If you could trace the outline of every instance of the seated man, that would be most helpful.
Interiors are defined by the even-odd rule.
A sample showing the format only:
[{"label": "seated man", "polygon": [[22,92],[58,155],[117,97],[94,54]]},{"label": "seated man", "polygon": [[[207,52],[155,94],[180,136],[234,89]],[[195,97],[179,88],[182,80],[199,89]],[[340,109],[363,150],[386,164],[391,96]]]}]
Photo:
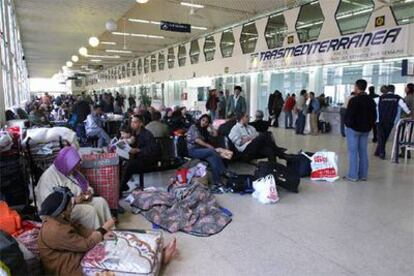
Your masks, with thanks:
[{"label": "seated man", "polygon": [[144,117],[141,115],[133,115],[131,121],[131,127],[133,135],[136,138],[132,146],[131,144],[131,149],[130,153],[131,159],[127,163],[125,172],[122,179],[121,187],[121,191],[127,191],[128,187],[127,183],[134,174],[138,174],[143,171],[146,167],[156,164],[156,163],[160,157],[161,152],[159,147],[156,142],[154,137],[151,132],[147,130],[144,126]]},{"label": "seated man", "polygon": [[86,135],[89,137],[97,137],[98,139],[98,147],[100,147],[107,146],[110,142],[110,138],[103,128],[103,122],[101,118],[102,114],[103,116],[103,111],[101,106],[96,104],[93,108],[93,112],[87,116],[87,118],[85,122],[85,127]]},{"label": "seated man", "polygon": [[161,113],[158,111],[154,111],[152,114],[152,121],[145,126],[145,128],[151,132],[155,138],[168,137],[169,134],[168,127],[167,125],[161,122]]},{"label": "seated man", "polygon": [[220,126],[217,131],[219,136],[227,136],[230,134],[231,130],[237,122],[236,116],[232,116],[228,118],[226,122],[221,125]]},{"label": "seated man", "polygon": [[[43,224],[38,237],[38,242],[40,257],[47,275],[83,275],[81,265],[81,261],[87,252],[104,239],[106,240],[114,238],[114,234],[110,231],[114,226],[114,220],[110,219],[105,222],[102,227],[95,230],[86,228],[79,224],[71,218],[72,210],[75,201],[72,194],[68,188],[64,187],[57,187],[54,192],[47,197],[42,204],[40,214],[43,220]],[[177,252],[175,238],[163,251],[163,264],[167,264]]]},{"label": "seated man", "polygon": [[256,118],[254,122],[250,122],[249,125],[253,126],[258,132],[263,133],[267,132],[269,127],[269,122],[263,120],[264,116],[264,115],[263,111],[259,110],[257,110],[255,116]]},{"label": "seated man", "polygon": [[229,137],[239,152],[240,152],[254,158],[256,157],[265,156],[267,157],[269,161],[276,162],[276,156],[283,157],[284,156],[283,149],[277,147],[271,137],[266,133],[261,133],[259,134],[253,126],[248,125],[249,120],[249,116],[245,113],[237,114],[237,123],[231,130]]}]

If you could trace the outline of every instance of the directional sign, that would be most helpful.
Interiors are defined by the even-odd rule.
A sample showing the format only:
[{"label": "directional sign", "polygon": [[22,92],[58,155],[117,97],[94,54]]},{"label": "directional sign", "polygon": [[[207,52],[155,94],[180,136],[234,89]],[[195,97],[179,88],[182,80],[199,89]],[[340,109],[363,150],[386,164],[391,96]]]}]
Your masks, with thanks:
[{"label": "directional sign", "polygon": [[180,32],[191,33],[191,25],[189,24],[176,23],[172,22],[165,21],[161,21],[160,24],[160,29],[165,31]]}]

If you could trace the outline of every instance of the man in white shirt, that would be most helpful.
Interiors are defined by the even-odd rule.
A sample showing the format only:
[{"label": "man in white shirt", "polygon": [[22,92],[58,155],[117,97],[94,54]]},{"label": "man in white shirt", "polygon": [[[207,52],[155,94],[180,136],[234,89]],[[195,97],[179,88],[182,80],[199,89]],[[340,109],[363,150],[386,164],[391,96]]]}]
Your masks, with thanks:
[{"label": "man in white shirt", "polygon": [[247,114],[243,113],[237,115],[237,122],[235,126],[233,126],[229,135],[230,140],[232,141],[238,151],[246,155],[250,158],[254,159],[259,157],[266,156],[270,161],[275,162],[276,160],[276,156],[283,158],[284,154],[283,149],[276,146],[276,145],[269,135],[269,133],[263,133],[259,134],[253,126],[249,125],[249,118]]},{"label": "man in white shirt", "polygon": [[110,138],[103,128],[103,122],[101,118],[101,117],[103,113],[102,107],[99,105],[95,105],[93,108],[93,112],[87,116],[87,118],[85,121],[85,127],[86,135],[89,137],[97,137],[98,139],[98,147],[100,147],[107,146],[110,142]]}]

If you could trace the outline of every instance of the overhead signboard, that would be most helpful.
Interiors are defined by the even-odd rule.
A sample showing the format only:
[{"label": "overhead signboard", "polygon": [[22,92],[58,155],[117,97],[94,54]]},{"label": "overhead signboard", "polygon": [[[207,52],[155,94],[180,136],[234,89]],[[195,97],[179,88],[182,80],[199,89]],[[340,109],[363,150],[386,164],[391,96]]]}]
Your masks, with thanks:
[{"label": "overhead signboard", "polygon": [[408,51],[408,26],[399,26],[394,28],[377,30],[373,32],[361,33],[343,36],[330,39],[299,44],[272,50],[258,52],[250,55],[248,63],[249,70],[259,70],[277,68],[284,68],[336,63],[347,62],[358,62],[378,59],[393,58],[407,55]]},{"label": "overhead signboard", "polygon": [[165,21],[161,21],[160,24],[160,29],[166,31],[176,32],[191,33],[191,25],[189,24],[177,23]]}]

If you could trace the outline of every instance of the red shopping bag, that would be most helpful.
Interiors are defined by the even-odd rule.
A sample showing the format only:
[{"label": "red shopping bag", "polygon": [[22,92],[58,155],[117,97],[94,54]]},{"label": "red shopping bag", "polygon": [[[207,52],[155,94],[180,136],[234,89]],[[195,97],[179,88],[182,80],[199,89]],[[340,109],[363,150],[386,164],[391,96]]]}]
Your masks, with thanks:
[{"label": "red shopping bag", "polygon": [[81,167],[82,172],[88,180],[89,184],[94,190],[96,194],[106,199],[110,208],[113,209],[118,209],[119,194],[120,180],[119,174],[120,170],[119,165],[119,156],[115,153],[99,153],[97,154],[88,154],[82,156],[82,162]]}]

